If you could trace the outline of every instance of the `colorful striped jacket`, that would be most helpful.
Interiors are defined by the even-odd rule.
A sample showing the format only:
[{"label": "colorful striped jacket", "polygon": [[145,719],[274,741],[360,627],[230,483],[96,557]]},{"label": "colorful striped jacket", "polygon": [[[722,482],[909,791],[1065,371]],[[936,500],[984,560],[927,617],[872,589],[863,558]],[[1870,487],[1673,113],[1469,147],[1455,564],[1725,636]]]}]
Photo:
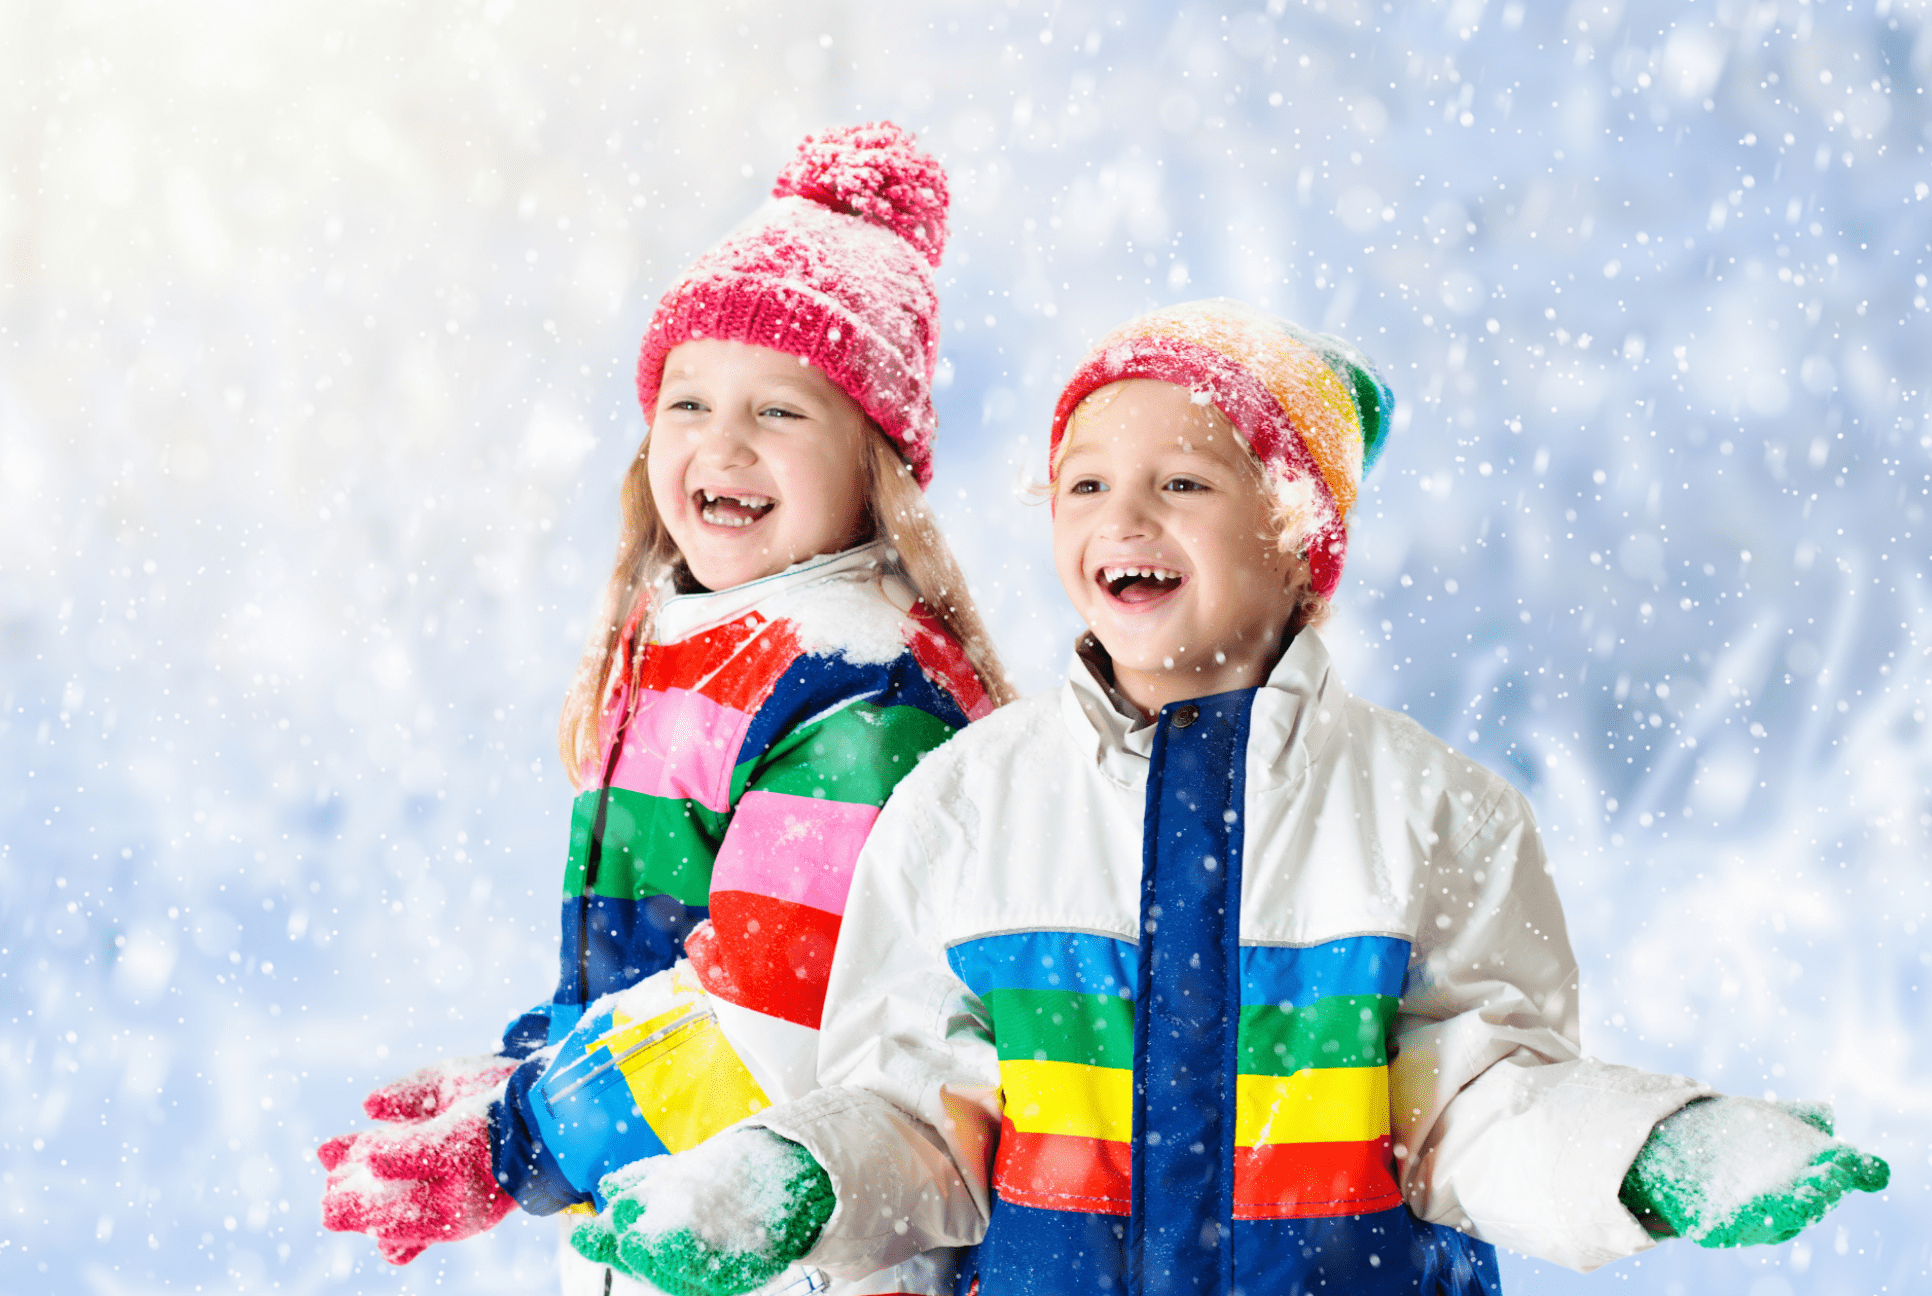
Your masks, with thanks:
[{"label": "colorful striped jacket", "polygon": [[806,1145],[830,1171],[840,1203],[807,1261],[834,1273],[862,1271],[922,1247],[975,1243],[958,1281],[979,1296],[1069,1293],[1495,1292],[1495,1242],[1585,1268],[1652,1244],[1617,1198],[1620,1179],[1655,1122],[1707,1089],[1578,1057],[1576,973],[1558,901],[1527,806],[1514,790],[1407,721],[1347,694],[1314,633],[1300,634],[1262,687],[1166,707],[1154,723],[1135,727],[1080,657],[1065,689],[1006,708],[932,756],[889,803],[858,862],[821,1036],[821,1089],[754,1121]]},{"label": "colorful striped jacket", "polygon": [[505,1048],[542,1050],[518,1069],[491,1117],[497,1178],[525,1209],[544,1215],[593,1199],[601,1174],[644,1156],[683,1149],[761,1106],[813,1088],[817,1027],[852,866],[885,797],[925,754],[991,706],[966,658],[896,578],[882,574],[883,548],[874,544],[725,591],[667,598],[656,610],[655,635],[609,707],[603,779],[576,798],[563,896],[561,976],[553,1001],[511,1025]]}]

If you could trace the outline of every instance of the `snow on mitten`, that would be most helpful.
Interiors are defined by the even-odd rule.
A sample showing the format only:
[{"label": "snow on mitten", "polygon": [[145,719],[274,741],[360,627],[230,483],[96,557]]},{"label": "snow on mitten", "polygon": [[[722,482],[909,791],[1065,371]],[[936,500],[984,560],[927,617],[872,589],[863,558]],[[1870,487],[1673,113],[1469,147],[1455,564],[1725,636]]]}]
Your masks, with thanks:
[{"label": "snow on mitten", "polygon": [[[608,1210],[579,1223],[572,1231],[571,1244],[583,1256],[595,1263],[610,1266],[635,1277],[624,1263],[618,1249],[619,1232],[612,1218],[612,1212]],[[645,1158],[607,1174],[600,1180],[599,1188],[608,1203],[620,1197],[630,1198],[636,1194],[645,1179],[669,1159],[661,1155]]]},{"label": "snow on mitten", "polygon": [[1655,1234],[1681,1236],[1711,1248],[1784,1242],[1823,1217],[1847,1191],[1878,1191],[1887,1185],[1890,1170],[1884,1161],[1834,1139],[1830,1108],[1822,1103],[1781,1105],[1737,1097],[1699,1098],[1657,1124],[1624,1179],[1619,1199]]},{"label": "snow on mitten", "polygon": [[371,1119],[396,1122],[421,1121],[447,1110],[464,1097],[501,1087],[520,1062],[516,1059],[493,1055],[445,1059],[423,1067],[368,1094],[362,1105]]},{"label": "snow on mitten", "polygon": [[606,1176],[599,1188],[610,1205],[606,1213],[573,1231],[572,1244],[582,1255],[648,1282],[671,1296],[739,1296],[766,1283],[808,1252],[837,1204],[829,1176],[805,1148],[761,1128],[733,1129],[678,1155],[648,1159]]},{"label": "snow on mitten", "polygon": [[494,1180],[487,1110],[501,1086],[460,1099],[436,1116],[405,1124],[387,1124],[362,1133],[339,1136],[322,1144],[317,1155],[329,1174],[323,1197],[323,1222],[330,1230],[371,1233],[385,1259],[398,1265],[410,1262],[432,1242],[460,1240],[489,1229],[514,1208],[514,1202]]}]

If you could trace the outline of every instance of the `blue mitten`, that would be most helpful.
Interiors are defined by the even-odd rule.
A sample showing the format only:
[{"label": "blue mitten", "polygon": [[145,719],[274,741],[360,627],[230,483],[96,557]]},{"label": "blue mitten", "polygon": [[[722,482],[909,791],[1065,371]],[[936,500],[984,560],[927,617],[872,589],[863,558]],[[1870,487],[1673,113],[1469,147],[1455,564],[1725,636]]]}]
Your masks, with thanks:
[{"label": "blue mitten", "polygon": [[645,1281],[672,1296],[737,1296],[767,1283],[810,1250],[837,1203],[828,1174],[805,1148],[759,1127],[729,1130],[684,1153],[637,1162],[605,1177],[598,1187],[609,1204],[607,1211],[573,1230],[572,1244],[583,1256]]},{"label": "blue mitten", "polygon": [[1619,1198],[1655,1235],[1684,1237],[1711,1248],[1784,1242],[1823,1217],[1847,1191],[1879,1191],[1889,1182],[1887,1163],[1834,1139],[1830,1107],[1824,1104],[1777,1104],[1735,1097],[1699,1098],[1657,1124],[1625,1177]]}]

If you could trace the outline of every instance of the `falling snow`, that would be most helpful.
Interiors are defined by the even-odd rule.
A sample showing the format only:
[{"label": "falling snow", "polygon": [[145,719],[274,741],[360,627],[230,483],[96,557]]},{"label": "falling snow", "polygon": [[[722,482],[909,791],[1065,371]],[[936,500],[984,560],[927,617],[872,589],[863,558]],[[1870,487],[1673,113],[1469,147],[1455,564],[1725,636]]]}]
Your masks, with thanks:
[{"label": "falling snow", "polygon": [[887,116],[917,131],[949,169],[935,501],[1008,662],[1036,690],[1058,677],[1074,627],[1048,561],[1046,511],[1031,502],[1057,386],[1086,346],[1134,312],[1193,297],[1231,295],[1353,340],[1380,363],[1400,402],[1385,453],[1363,488],[1329,642],[1352,689],[1413,716],[1523,787],[1543,823],[1583,965],[1587,1050],[1758,1097],[1830,1099],[1844,1137],[1891,1160],[1895,1179],[1786,1246],[1721,1255],[1674,1243],[1587,1280],[1506,1258],[1513,1291],[1632,1290],[1750,1296],[1927,1289],[1932,864],[1932,399],[1927,396],[1932,20],[1919,2],[1284,0],[1237,6],[720,4],[231,5],[23,2],[0,18],[0,986],[0,1287],[10,1292],[547,1290],[556,1228],[527,1218],[392,1270],[365,1239],[321,1230],[316,1143],[363,1124],[361,1096],[424,1061],[477,1052],[551,987],[568,812],[553,730],[616,532],[617,483],[642,433],[631,368],[656,293],[759,203],[805,131]]}]

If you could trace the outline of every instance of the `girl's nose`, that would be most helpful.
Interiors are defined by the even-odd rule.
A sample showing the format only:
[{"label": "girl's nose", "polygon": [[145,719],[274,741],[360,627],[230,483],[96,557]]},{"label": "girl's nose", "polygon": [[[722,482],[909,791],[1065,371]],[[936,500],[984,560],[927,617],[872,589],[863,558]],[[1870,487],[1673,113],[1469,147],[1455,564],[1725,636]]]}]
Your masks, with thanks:
[{"label": "girl's nose", "polygon": [[696,438],[695,457],[710,467],[731,468],[747,466],[757,458],[750,434],[753,429],[749,418],[721,410],[693,434]]}]

